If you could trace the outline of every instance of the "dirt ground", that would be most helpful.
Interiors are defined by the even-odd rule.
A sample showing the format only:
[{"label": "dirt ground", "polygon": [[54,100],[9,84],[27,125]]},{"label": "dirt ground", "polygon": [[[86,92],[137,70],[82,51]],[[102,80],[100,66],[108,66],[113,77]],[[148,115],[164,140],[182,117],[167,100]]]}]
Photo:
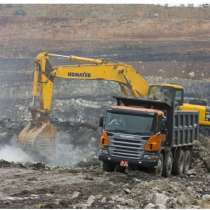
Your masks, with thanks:
[{"label": "dirt ground", "polygon": [[58,167],[49,167],[41,163],[18,164],[5,161],[0,161],[0,208],[202,208],[210,208],[210,176],[201,162],[197,162],[195,167],[182,177],[176,177],[174,176],[169,178],[157,177],[144,171],[128,171],[125,173],[114,172],[110,173],[102,171],[97,160],[82,166],[75,167],[74,169]]},{"label": "dirt ground", "polygon": [[[129,171],[125,173],[103,173],[97,159],[89,160],[84,163],[76,161],[83,159],[85,153],[94,158],[98,150],[98,120],[104,109],[112,104],[112,95],[118,94],[114,85],[110,84],[84,81],[79,83],[66,81],[55,84],[55,95],[53,116],[56,120],[58,129],[62,135],[63,141],[60,146],[61,154],[59,166],[51,167],[41,163],[34,163],[19,151],[10,142],[30,118],[28,106],[31,101],[31,89],[33,62],[37,53],[44,50],[64,54],[97,57],[131,63],[150,83],[171,82],[182,84],[185,88],[187,96],[206,98],[210,101],[208,77],[210,78],[210,64],[209,60],[210,52],[209,31],[210,27],[210,8],[177,7],[137,5],[89,5],[85,6],[77,5],[0,5],[0,88],[0,159],[6,157],[10,160],[0,160],[0,208],[210,208],[210,147],[199,143],[193,159],[193,166],[187,175],[180,177],[159,178],[145,171]],[[61,165],[67,165],[72,162],[77,163],[74,167],[61,167]],[[26,158],[30,163],[24,163]],[[11,161],[19,161],[23,163],[16,163]]]}]

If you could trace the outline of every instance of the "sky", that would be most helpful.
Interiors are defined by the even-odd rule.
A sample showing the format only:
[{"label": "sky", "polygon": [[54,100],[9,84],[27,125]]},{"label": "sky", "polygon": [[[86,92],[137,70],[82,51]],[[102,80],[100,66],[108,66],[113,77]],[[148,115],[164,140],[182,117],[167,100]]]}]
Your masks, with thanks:
[{"label": "sky", "polygon": [[43,3],[41,4],[50,3],[58,3],[56,4],[63,3],[75,3],[73,4],[82,3],[89,3],[96,4],[94,3],[111,4],[134,4],[138,3],[143,4],[158,4],[163,5],[167,4],[170,6],[174,6],[182,4],[186,5],[191,4],[195,5],[193,6],[198,6],[204,4],[210,4],[210,0],[0,0],[1,5],[2,4],[6,3],[7,4],[9,3],[14,4],[35,3]]}]

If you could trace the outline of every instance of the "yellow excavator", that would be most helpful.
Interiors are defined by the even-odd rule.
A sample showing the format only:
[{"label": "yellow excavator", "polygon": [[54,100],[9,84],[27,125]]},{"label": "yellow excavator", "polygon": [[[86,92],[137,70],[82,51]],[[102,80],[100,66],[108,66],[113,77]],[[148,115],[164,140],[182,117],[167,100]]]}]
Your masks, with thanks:
[{"label": "yellow excavator", "polygon": [[[130,65],[118,62],[111,62],[101,59],[90,58],[74,56],[68,56],[43,52],[38,54],[35,60],[32,93],[33,98],[31,107],[30,108],[32,119],[30,123],[22,130],[18,136],[18,142],[22,144],[33,144],[38,141],[40,143],[54,142],[56,134],[56,129],[51,122],[49,114],[50,114],[52,106],[53,92],[54,80],[58,78],[65,79],[90,80],[102,80],[113,81],[119,84],[122,91],[125,95],[130,95],[134,97],[143,97],[147,95],[149,86],[146,80]],[[78,64],[52,66],[50,62],[51,58],[62,58],[71,61],[78,62]],[[49,141],[45,141],[46,138]]]}]

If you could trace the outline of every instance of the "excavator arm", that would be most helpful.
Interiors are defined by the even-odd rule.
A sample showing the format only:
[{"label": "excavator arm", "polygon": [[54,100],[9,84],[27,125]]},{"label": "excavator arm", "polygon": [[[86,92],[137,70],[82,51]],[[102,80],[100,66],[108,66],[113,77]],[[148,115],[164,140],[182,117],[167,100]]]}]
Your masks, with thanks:
[{"label": "excavator arm", "polygon": [[[25,127],[21,132],[19,136],[19,140],[24,142],[31,138],[31,130],[33,130],[33,136],[34,141],[37,137],[36,130],[39,130],[39,137],[40,133],[51,133],[50,136],[53,136],[56,132],[51,123],[50,124],[49,114],[52,108],[53,90],[54,80],[57,78],[66,79],[89,80],[102,80],[113,81],[119,84],[124,94],[126,95],[130,94],[135,97],[142,97],[147,95],[149,85],[145,79],[130,65],[118,62],[110,62],[100,59],[89,58],[74,56],[68,56],[43,52],[36,57],[35,63],[33,83],[32,92],[33,99],[31,108],[32,118],[31,124]],[[51,66],[50,61],[50,59],[54,57],[66,59],[70,61],[79,62],[79,64],[67,65]],[[40,128],[41,126],[45,127],[42,132]],[[47,130],[46,127],[51,127]],[[46,131],[50,129],[50,132]]]},{"label": "excavator arm", "polygon": [[[38,97],[40,109],[41,112],[50,112],[51,110],[53,94],[53,86],[55,78],[69,79],[86,80],[102,80],[113,81],[120,84],[125,94],[128,94],[125,88],[123,89],[125,85],[130,92],[134,97],[146,96],[148,89],[148,85],[146,81],[132,66],[122,63],[115,63],[107,62],[103,60],[99,59],[87,58],[75,56],[65,56],[54,54],[40,53],[37,57],[35,64],[33,86],[32,92],[33,98]],[[61,57],[70,60],[84,62],[88,62],[92,64],[65,65],[61,66],[51,67],[49,60],[50,57]]]}]

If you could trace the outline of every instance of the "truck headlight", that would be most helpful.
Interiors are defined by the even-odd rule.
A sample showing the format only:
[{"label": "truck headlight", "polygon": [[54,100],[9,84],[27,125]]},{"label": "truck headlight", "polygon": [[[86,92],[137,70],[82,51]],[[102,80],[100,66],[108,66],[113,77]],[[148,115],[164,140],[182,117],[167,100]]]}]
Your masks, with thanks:
[{"label": "truck headlight", "polygon": [[106,154],[108,154],[108,150],[106,149],[101,149],[101,153]]}]

